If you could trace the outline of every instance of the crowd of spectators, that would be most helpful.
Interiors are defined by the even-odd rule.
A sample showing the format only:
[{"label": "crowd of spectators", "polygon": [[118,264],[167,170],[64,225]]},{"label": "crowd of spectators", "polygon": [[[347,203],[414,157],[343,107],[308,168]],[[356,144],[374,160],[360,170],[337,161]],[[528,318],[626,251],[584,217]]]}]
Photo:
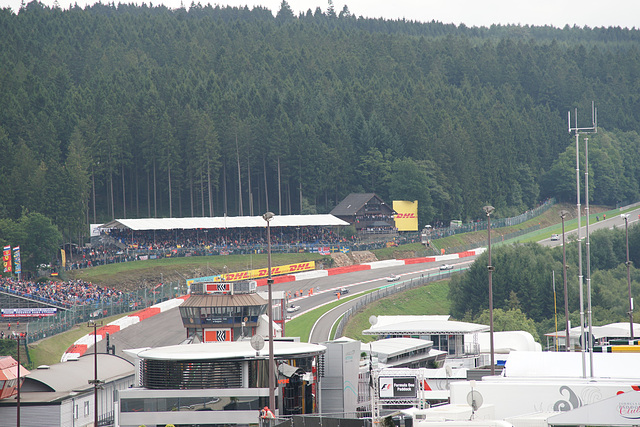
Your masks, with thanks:
[{"label": "crowd of spectators", "polygon": [[123,297],[122,292],[112,288],[97,285],[81,280],[57,281],[41,281],[37,282],[25,281],[19,281],[14,278],[1,277],[0,280],[0,288],[4,291],[32,298],[53,302],[60,305],[68,306],[101,303],[107,304],[121,301]]},{"label": "crowd of spectators", "polygon": [[[108,231],[107,235],[130,248],[151,250],[158,249],[187,248],[220,248],[237,247],[260,248],[267,247],[266,228],[236,228],[234,229],[202,229],[180,230],[159,230],[137,231],[113,229]],[[331,229],[323,227],[271,227],[271,245],[327,245],[349,243],[354,241],[341,236]]]}]

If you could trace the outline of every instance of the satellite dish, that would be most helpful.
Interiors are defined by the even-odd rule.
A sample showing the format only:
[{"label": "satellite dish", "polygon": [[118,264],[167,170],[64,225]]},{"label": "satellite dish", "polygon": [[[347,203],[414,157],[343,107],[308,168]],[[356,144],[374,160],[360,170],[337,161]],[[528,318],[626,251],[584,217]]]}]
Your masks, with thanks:
[{"label": "satellite dish", "polygon": [[481,407],[483,403],[483,399],[481,394],[477,391],[473,390],[468,393],[467,398],[467,403],[471,406],[473,411],[475,412],[476,411]]},{"label": "satellite dish", "polygon": [[369,322],[373,327],[377,322],[378,320],[376,316],[375,315],[371,315],[369,318]]},{"label": "satellite dish", "polygon": [[263,348],[265,344],[264,341],[264,337],[260,335],[255,335],[251,337],[250,342],[253,349],[254,349],[258,352]]},{"label": "satellite dish", "polygon": [[448,378],[452,377],[453,373],[452,369],[450,365],[446,365],[445,367],[446,377]]}]

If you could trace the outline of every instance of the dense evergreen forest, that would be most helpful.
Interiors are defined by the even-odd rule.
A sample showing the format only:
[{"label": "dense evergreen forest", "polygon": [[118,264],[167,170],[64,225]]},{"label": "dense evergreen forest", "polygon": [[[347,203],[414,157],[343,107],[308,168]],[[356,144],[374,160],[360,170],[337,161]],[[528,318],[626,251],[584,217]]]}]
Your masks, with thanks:
[{"label": "dense evergreen forest", "polygon": [[284,0],[276,16],[264,8],[233,8],[194,4],[188,9],[124,5],[103,5],[65,10],[47,7],[35,1],[24,5],[17,14],[7,8],[0,11],[0,219],[16,221],[34,211],[51,220],[68,241],[81,241],[89,223],[102,223],[114,218],[255,215],[271,210],[277,214],[326,213],[350,192],[375,192],[386,200],[419,200],[420,225],[439,220],[480,218],[483,204],[496,206],[496,216],[509,216],[530,208],[546,197],[575,202],[575,139],[567,130],[567,112],[578,109],[580,127],[591,126],[591,101],[596,103],[600,128],[589,140],[591,203],[611,205],[640,198],[640,31],[634,29],[508,26],[484,28],[363,18],[331,6],[295,16]]}]

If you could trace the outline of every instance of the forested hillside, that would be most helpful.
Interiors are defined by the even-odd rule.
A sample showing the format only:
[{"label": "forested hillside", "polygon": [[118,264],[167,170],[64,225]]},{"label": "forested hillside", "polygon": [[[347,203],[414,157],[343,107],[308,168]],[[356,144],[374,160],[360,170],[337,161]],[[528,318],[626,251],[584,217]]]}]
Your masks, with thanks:
[{"label": "forested hillside", "polygon": [[497,216],[508,216],[526,210],[548,196],[567,201],[575,199],[575,140],[567,129],[567,112],[578,107],[580,126],[590,126],[591,100],[598,106],[600,131],[590,139],[591,203],[611,204],[640,198],[640,34],[638,30],[504,26],[477,28],[430,23],[362,19],[331,8],[294,16],[285,1],[275,17],[266,8],[242,9],[193,5],[189,10],[160,7],[98,5],[61,11],[32,1],[15,14],[9,8],[0,11],[0,218],[16,220],[26,212],[37,212],[54,221],[69,242],[87,231],[87,224],[116,218],[244,215],[328,212],[350,192],[375,192],[386,200],[419,200],[421,225],[435,220],[472,219],[482,216],[482,205],[495,205]]},{"label": "forested hillside", "polygon": [[[554,330],[554,313],[557,308],[559,327],[563,331],[565,323],[564,305],[563,260],[561,247],[550,248],[535,244],[498,246],[492,256],[492,265],[496,268],[492,278],[494,308],[506,311],[520,309],[525,316],[536,323],[540,336]],[[624,228],[598,230],[592,233],[590,238],[591,256],[591,274],[593,321],[597,325],[628,321],[629,302],[628,287],[630,282],[632,296],[636,299],[640,292],[640,270],[634,266],[640,265],[640,227],[634,226],[629,228],[629,258],[631,262],[628,283],[626,261],[626,236]],[[455,318],[487,323],[480,314],[488,312],[488,297],[487,274],[488,255],[486,251],[470,268],[466,274],[452,277],[449,292],[451,303],[451,313]],[[578,249],[574,239],[566,247],[568,302],[571,325],[580,325],[580,302],[578,270]],[[586,254],[586,242],[582,242],[582,255]],[[586,294],[587,286],[586,277],[583,285]],[[556,292],[556,300],[554,304],[554,288]],[[555,271],[555,289],[553,273]],[[519,329],[518,325],[511,330]],[[585,296],[584,304],[588,304]],[[637,322],[637,308],[635,316]]]}]

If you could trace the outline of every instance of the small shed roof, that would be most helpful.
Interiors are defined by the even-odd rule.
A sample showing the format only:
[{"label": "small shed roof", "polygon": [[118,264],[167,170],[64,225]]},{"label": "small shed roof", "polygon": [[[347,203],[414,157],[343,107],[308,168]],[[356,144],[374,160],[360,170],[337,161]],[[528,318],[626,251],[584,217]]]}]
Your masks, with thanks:
[{"label": "small shed roof", "polygon": [[237,294],[233,295],[227,294],[211,294],[199,295],[191,294],[189,298],[183,303],[182,302],[181,307],[233,307],[256,306],[262,306],[267,304],[267,301],[258,295],[254,293],[252,294]]},{"label": "small shed roof", "polygon": [[[266,221],[260,216],[252,216],[232,217],[225,216],[221,217],[164,218],[122,219],[117,219],[101,225],[99,229],[127,229],[135,231],[154,230],[205,229],[250,228],[266,228]],[[271,227],[327,226],[344,226],[350,224],[330,214],[321,214],[317,215],[275,215],[270,222]]]},{"label": "small shed roof", "polygon": [[[0,380],[6,381],[9,380],[15,380],[18,376],[18,362],[10,356],[2,356],[0,359]],[[30,372],[20,365],[20,376],[25,377]]]}]

